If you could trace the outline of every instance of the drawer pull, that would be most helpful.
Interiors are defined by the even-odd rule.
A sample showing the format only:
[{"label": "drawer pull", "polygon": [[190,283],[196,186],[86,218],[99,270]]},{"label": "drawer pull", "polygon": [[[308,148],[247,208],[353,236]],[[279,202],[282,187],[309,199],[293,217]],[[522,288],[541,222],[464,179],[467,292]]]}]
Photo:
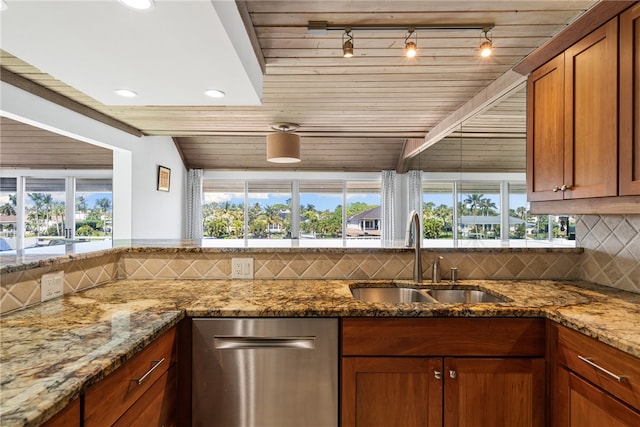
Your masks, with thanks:
[{"label": "drawer pull", "polygon": [[153,361],[154,364],[142,377],[138,378],[134,378],[130,380],[134,382],[135,382],[139,385],[143,384],[148,378],[156,368],[157,368],[164,362],[165,358],[163,358],[157,361]]},{"label": "drawer pull", "polygon": [[615,374],[593,362],[590,358],[585,357],[578,355],[578,359],[588,364],[589,365],[605,374],[614,379],[618,382],[626,382],[628,381],[626,376],[620,376]]}]

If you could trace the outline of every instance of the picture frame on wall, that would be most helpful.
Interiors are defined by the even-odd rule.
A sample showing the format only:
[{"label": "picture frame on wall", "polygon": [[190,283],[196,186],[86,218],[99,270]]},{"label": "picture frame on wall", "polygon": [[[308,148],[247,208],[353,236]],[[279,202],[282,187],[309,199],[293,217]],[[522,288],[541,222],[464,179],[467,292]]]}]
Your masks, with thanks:
[{"label": "picture frame on wall", "polygon": [[158,172],[157,191],[163,191],[168,192],[170,191],[170,187],[171,169],[163,166],[158,166]]}]

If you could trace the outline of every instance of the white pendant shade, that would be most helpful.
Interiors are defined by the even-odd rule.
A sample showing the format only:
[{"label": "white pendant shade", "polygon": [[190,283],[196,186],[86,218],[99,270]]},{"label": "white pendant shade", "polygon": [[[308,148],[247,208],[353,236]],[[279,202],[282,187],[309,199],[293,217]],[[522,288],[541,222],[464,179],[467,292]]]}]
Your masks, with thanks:
[{"label": "white pendant shade", "polygon": [[267,160],[276,163],[291,163],[300,162],[300,136],[294,133],[276,132],[267,135],[266,139],[267,149]]}]

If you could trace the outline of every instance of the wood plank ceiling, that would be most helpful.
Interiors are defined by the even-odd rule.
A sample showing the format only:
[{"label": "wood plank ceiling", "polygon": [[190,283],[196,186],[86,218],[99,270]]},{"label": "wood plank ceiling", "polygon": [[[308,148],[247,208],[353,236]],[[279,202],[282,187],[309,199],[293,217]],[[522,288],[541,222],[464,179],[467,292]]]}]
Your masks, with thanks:
[{"label": "wood plank ceiling", "polygon": [[[396,168],[406,139],[423,139],[428,131],[592,6],[596,1],[347,1],[237,1],[249,19],[265,64],[263,105],[255,107],[237,107],[105,106],[6,52],[1,52],[3,68],[140,130],[147,135],[166,135],[174,137],[189,168],[260,170],[376,171]],[[431,171],[523,171],[525,123],[524,92],[521,88],[501,106],[495,106],[462,126],[463,133],[450,136],[409,161],[409,167]],[[392,25],[434,25],[493,24],[494,55],[487,59],[479,58],[478,49],[482,36],[479,30],[418,30],[418,56],[410,61],[402,55],[406,31],[354,30],[354,58],[342,58],[342,31],[330,31],[325,35],[308,34],[308,21],[324,21],[337,26]],[[292,122],[300,124],[302,163],[287,165],[270,164],[265,159],[265,136],[274,122]],[[3,133],[2,150],[12,143],[8,134]]]}]

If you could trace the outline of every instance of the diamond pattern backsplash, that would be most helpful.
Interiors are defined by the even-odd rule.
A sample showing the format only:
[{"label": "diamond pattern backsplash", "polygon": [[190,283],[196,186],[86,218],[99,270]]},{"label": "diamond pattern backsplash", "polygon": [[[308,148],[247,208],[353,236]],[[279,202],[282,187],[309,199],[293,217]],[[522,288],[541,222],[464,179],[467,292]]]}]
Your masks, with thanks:
[{"label": "diamond pattern backsplash", "polygon": [[[60,268],[65,271],[65,293],[70,293],[117,279],[229,279],[231,275],[231,259],[239,254],[220,252],[202,253],[178,252],[153,253],[143,252],[112,254],[77,260],[55,266],[37,268],[3,275],[0,290],[0,314],[17,310],[40,302],[40,275]],[[301,252],[286,252],[244,251],[241,256],[254,258],[254,278],[259,279],[316,279],[377,280],[411,280],[413,272],[413,254],[409,251],[377,251],[349,252],[329,249],[325,251]],[[571,280],[580,278],[580,253],[538,250],[520,252],[509,250],[478,252],[463,250],[459,252],[423,251],[422,257],[425,282],[429,280],[430,267],[438,256],[442,256],[441,267],[443,280],[448,280],[450,267],[458,267],[458,279],[564,279]]]},{"label": "diamond pattern backsplash", "polygon": [[640,293],[640,215],[608,215],[604,216],[592,215],[584,215],[577,218],[576,229],[576,237],[578,246],[584,248],[581,266],[581,279],[633,292]]}]

